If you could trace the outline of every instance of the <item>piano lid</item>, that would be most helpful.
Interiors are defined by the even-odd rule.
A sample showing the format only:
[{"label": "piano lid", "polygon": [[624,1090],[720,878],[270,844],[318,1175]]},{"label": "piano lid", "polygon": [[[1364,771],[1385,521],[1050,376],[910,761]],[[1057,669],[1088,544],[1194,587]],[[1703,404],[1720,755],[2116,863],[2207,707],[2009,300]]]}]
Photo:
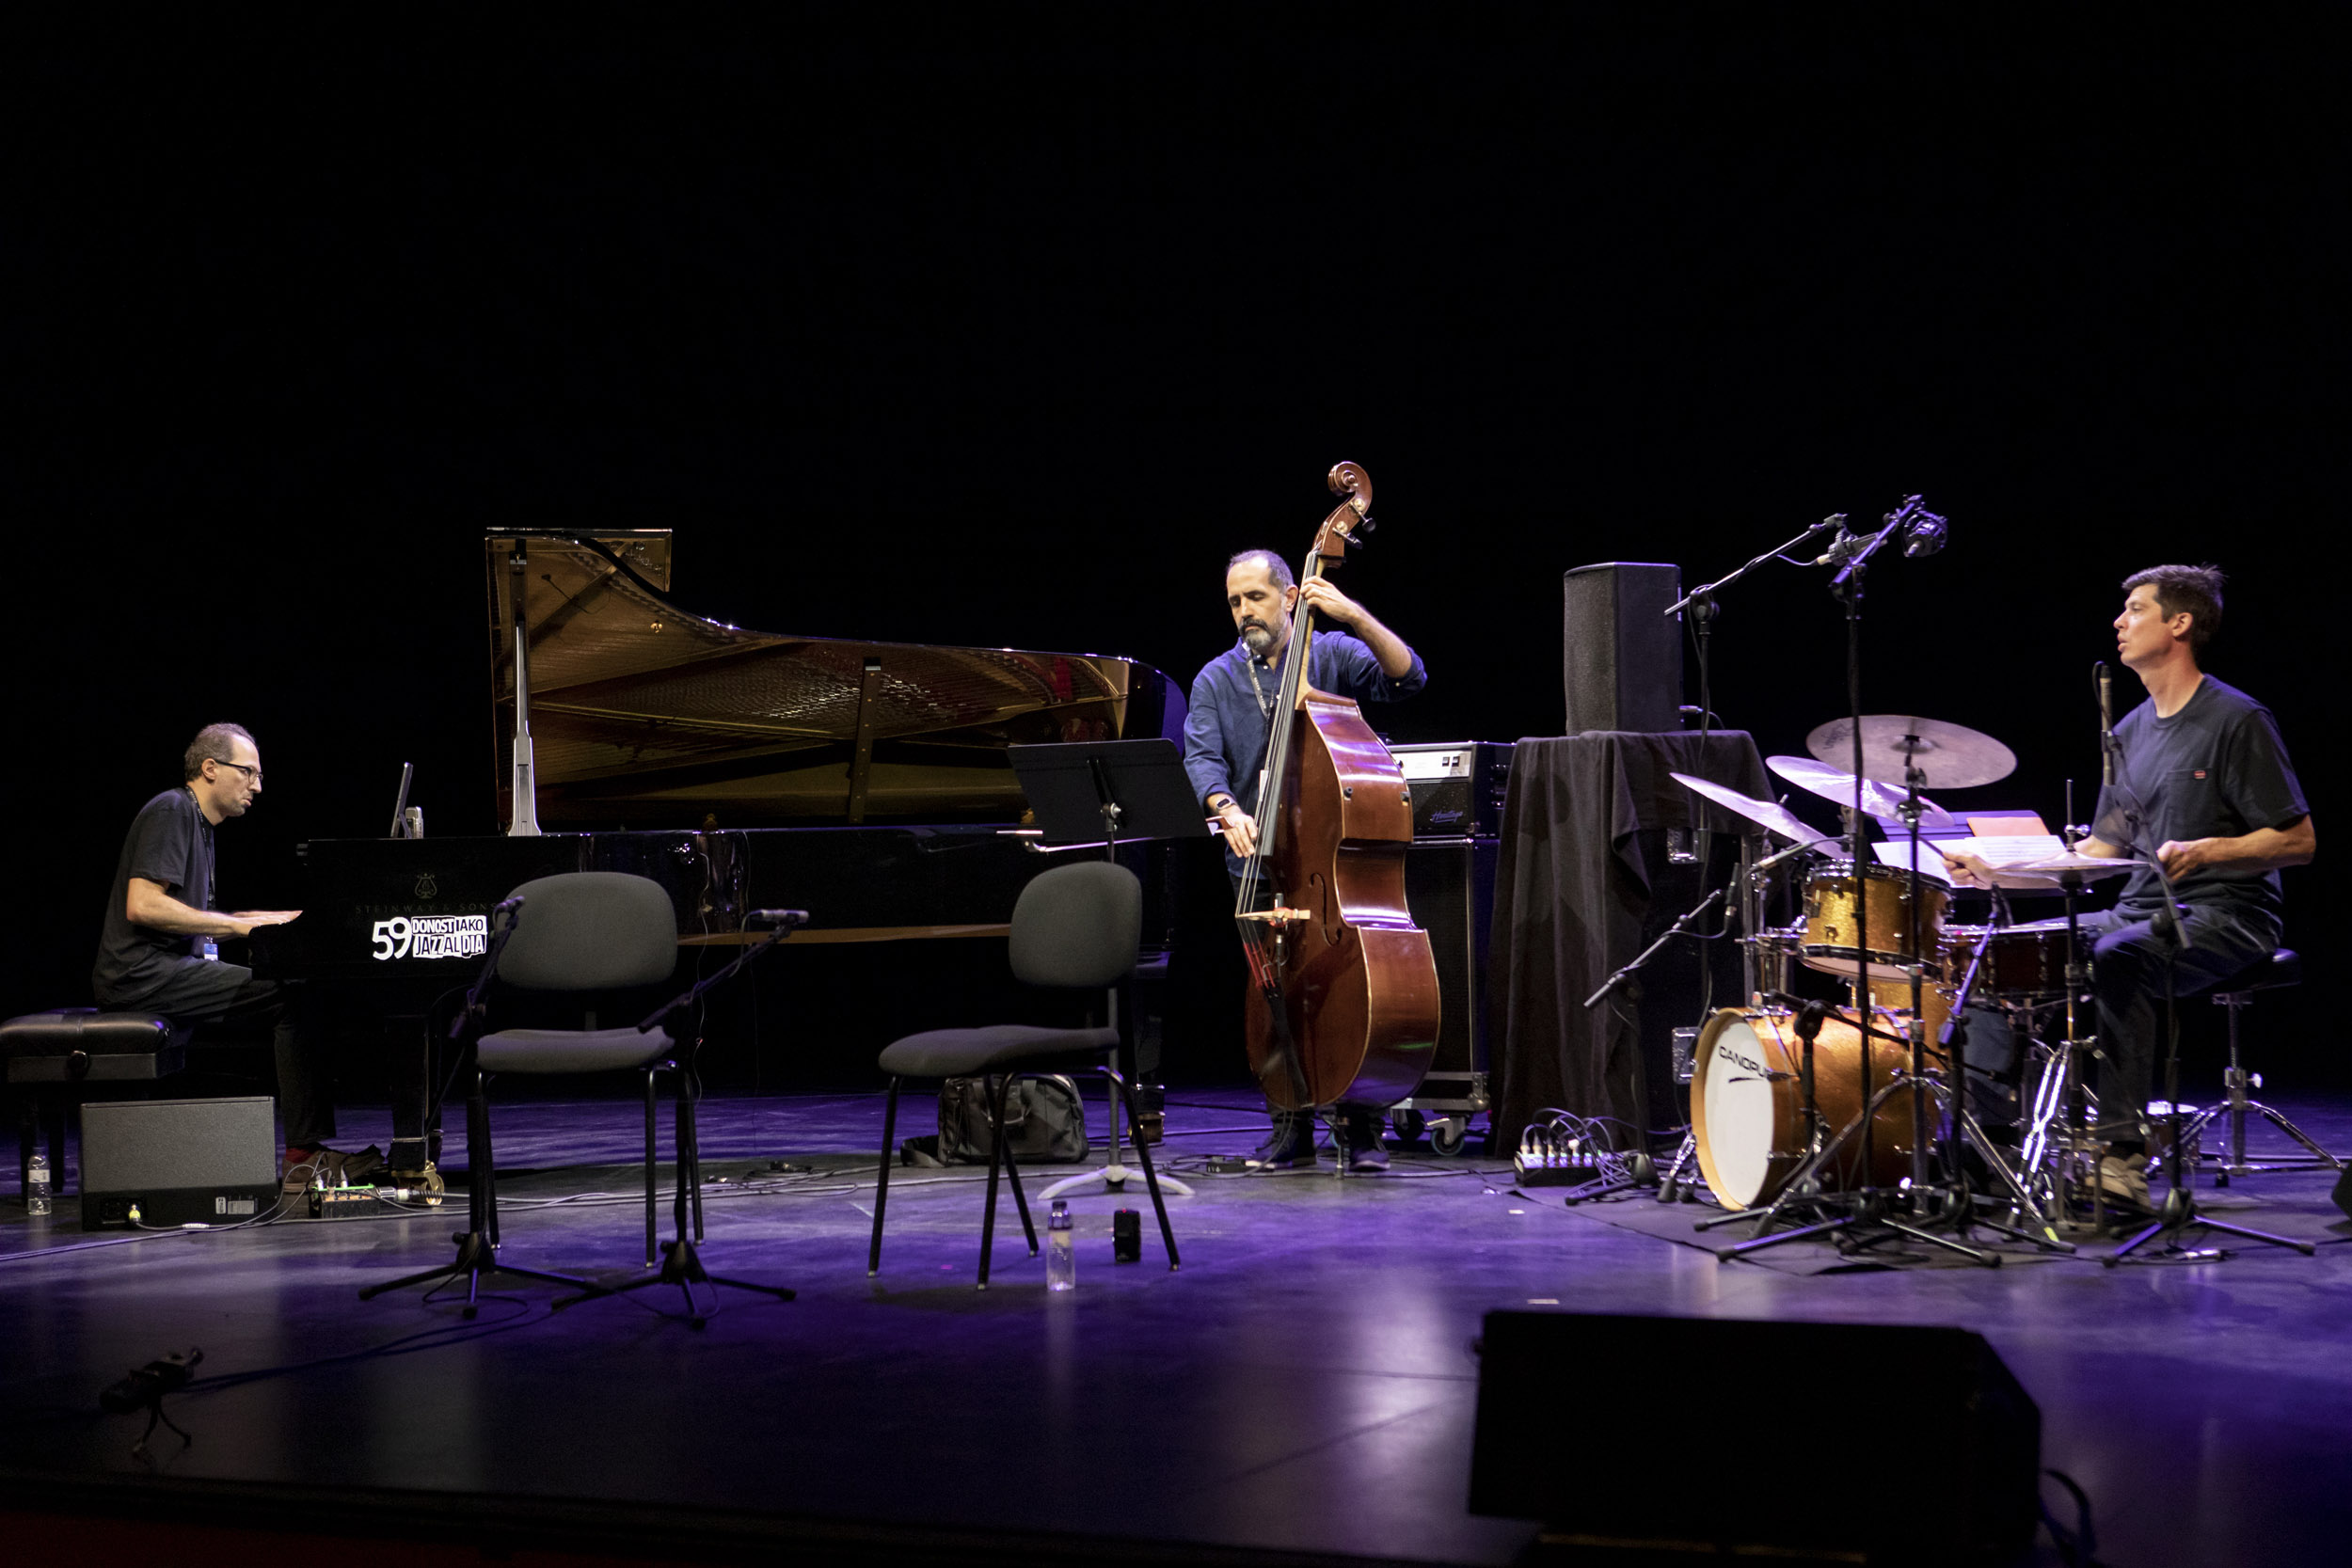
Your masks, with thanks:
[{"label": "piano lid", "polygon": [[492,660],[494,752],[501,821],[508,817],[515,695],[511,633],[514,552],[522,548],[538,819],[548,828],[699,826],[711,814],[725,827],[896,821],[1015,821],[1026,806],[1004,751],[1011,743],[1182,736],[1184,700],[1166,675],[1146,664],[1113,657],[794,637],[738,628],[681,610],[670,602],[670,530],[564,532],[494,528],[485,539]]}]

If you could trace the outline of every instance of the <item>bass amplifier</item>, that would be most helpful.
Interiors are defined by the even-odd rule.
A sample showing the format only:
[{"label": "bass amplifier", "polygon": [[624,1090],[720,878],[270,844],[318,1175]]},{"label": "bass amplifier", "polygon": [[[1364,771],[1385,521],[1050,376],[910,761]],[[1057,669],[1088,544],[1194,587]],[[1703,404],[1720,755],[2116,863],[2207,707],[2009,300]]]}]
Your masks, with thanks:
[{"label": "bass amplifier", "polygon": [[1509,742],[1460,741],[1391,746],[1411,791],[1415,839],[1499,836],[1514,744]]},{"label": "bass amplifier", "polygon": [[81,1183],[84,1230],[232,1224],[267,1212],[280,1194],[274,1102],[268,1096],[197,1100],[88,1102],[82,1109]]}]

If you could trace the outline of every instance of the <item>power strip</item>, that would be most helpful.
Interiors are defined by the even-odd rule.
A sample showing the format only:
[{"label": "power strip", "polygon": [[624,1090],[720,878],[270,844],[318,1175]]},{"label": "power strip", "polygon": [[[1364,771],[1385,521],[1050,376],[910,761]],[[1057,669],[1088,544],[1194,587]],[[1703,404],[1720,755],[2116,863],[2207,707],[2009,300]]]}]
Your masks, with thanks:
[{"label": "power strip", "polygon": [[1538,1152],[1522,1149],[1513,1159],[1518,1184],[1526,1187],[1579,1185],[1601,1176],[1600,1156],[1596,1152],[1580,1149],[1556,1149]]}]

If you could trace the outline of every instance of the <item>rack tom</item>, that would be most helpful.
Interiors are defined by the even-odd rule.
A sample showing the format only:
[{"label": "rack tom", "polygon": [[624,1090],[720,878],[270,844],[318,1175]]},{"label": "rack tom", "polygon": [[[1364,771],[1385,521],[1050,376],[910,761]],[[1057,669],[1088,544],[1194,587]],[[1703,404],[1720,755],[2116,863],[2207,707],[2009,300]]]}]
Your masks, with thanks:
[{"label": "rack tom", "polygon": [[[1910,876],[1896,867],[1873,865],[1862,868],[1867,893],[1859,899],[1852,862],[1831,862],[1817,872],[1807,881],[1800,957],[1809,968],[1852,977],[1867,963],[1872,980],[1899,980],[1917,954],[1924,954],[1931,971],[1943,955],[1943,916],[1949,900],[1948,890],[1929,880],[1921,880],[1917,946],[1914,946]],[[1858,900],[1869,930],[1862,932],[1856,919]]]}]

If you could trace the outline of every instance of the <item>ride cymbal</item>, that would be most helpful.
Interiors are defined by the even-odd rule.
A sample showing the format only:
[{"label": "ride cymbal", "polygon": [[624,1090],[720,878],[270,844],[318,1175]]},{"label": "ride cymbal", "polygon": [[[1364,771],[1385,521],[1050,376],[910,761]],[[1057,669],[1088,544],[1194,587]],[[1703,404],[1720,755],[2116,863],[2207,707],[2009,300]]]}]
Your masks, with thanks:
[{"label": "ride cymbal", "polygon": [[[1915,762],[1922,772],[1922,787],[1964,788],[1996,782],[2015,770],[2016,758],[2010,749],[1993,737],[1960,725],[1907,715],[1873,715],[1861,718],[1864,777],[1901,784],[1907,781],[1906,767]],[[1840,768],[1852,760],[1852,721],[1841,718],[1821,725],[1807,735],[1807,751],[1815,757]]]}]

